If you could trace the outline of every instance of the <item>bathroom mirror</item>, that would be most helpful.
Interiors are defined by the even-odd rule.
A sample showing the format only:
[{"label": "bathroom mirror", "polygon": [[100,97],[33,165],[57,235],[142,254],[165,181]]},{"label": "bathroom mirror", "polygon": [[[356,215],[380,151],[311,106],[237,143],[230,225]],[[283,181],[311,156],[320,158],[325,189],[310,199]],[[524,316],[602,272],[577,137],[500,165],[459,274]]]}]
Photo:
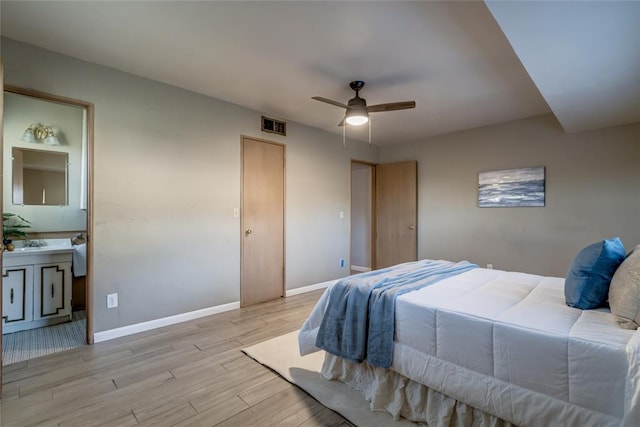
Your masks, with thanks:
[{"label": "bathroom mirror", "polygon": [[68,201],[68,154],[64,152],[59,152],[30,149],[19,147],[12,147],[12,204],[17,205],[35,205],[68,206]]}]

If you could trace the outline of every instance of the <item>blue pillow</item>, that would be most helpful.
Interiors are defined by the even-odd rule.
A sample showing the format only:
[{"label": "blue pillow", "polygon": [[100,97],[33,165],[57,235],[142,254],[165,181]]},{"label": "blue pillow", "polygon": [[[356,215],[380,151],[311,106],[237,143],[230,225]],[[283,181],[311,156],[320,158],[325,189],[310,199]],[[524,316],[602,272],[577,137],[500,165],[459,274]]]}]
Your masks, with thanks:
[{"label": "blue pillow", "polygon": [[599,307],[607,301],[609,288],[612,277],[619,265],[624,261],[626,255],[623,243],[616,237],[592,244],[582,249],[577,255],[571,265],[566,277],[564,290],[567,305],[581,309],[591,309]]}]

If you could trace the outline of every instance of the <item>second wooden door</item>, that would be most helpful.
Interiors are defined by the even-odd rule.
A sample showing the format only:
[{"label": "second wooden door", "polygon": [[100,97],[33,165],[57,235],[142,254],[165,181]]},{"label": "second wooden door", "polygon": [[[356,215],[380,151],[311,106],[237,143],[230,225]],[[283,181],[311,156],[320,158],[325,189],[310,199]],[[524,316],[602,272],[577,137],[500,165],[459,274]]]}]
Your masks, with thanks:
[{"label": "second wooden door", "polygon": [[376,165],[375,195],[376,203],[376,268],[382,268],[404,262],[415,261],[417,257],[417,162],[413,161]]}]

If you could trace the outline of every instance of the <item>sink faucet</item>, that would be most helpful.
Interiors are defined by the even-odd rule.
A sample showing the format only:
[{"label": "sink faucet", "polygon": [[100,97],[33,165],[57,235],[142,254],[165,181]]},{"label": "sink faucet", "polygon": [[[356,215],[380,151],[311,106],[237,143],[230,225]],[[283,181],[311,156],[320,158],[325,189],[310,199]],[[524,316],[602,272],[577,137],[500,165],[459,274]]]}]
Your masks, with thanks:
[{"label": "sink faucet", "polygon": [[84,233],[77,233],[71,240],[71,241],[73,245],[79,245],[83,243],[86,243],[86,239],[83,234]]}]

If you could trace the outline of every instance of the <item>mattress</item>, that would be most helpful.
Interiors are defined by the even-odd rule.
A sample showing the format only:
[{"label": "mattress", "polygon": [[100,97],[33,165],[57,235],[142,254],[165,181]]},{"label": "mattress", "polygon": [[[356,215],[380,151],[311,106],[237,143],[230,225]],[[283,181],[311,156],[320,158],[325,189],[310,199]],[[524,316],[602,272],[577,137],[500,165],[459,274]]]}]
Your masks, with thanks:
[{"label": "mattress", "polygon": [[[619,328],[608,309],[584,311],[566,306],[564,299],[564,279],[478,268],[441,281],[422,289],[398,297],[396,301],[393,370],[411,379],[468,404],[516,424],[541,425],[560,422],[565,425],[640,425],[637,415],[638,397],[638,357],[640,345],[640,332]],[[327,302],[328,289],[301,330],[300,345],[302,354],[314,351],[314,334]]]}]

